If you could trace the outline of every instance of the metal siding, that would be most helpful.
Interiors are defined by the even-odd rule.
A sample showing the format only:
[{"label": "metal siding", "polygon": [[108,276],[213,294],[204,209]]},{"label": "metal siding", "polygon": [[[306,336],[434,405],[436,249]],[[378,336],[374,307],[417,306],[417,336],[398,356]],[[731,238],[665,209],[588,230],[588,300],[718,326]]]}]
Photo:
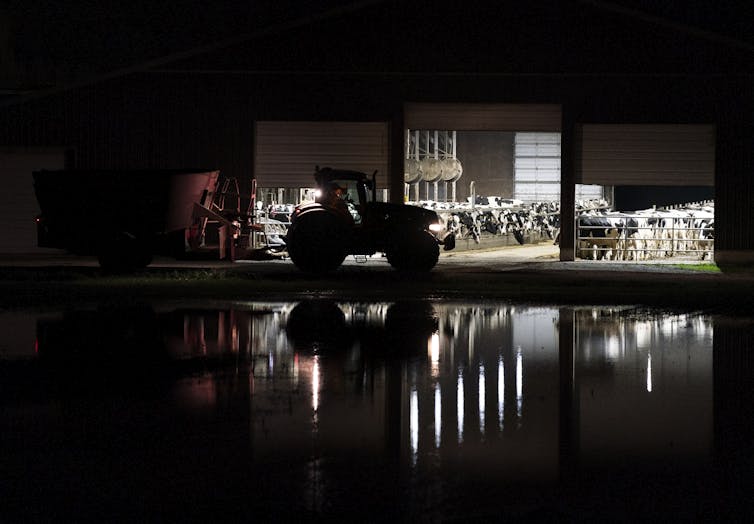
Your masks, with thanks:
[{"label": "metal siding", "polygon": [[406,103],[404,107],[404,124],[407,129],[435,129],[465,131],[507,131],[512,132],[561,131],[561,109],[559,105],[549,104],[469,104],[433,103]]},{"label": "metal siding", "polygon": [[30,253],[42,251],[37,245],[37,233],[34,219],[40,212],[34,191],[32,175],[32,171],[44,169],[61,169],[65,167],[65,153],[64,149],[25,150],[21,148],[17,150],[0,151],[0,175],[6,195],[0,216],[5,229],[0,239],[0,253]]},{"label": "metal siding", "polygon": [[576,184],[575,192],[576,200],[583,200],[602,199],[604,196],[604,190],[603,186],[597,185],[588,185]]},{"label": "metal siding", "polygon": [[313,183],[313,174],[316,166],[355,170],[370,174],[377,170],[378,187],[387,187],[388,153],[388,124],[384,122],[274,122],[256,122],[254,171],[258,187],[311,187]]},{"label": "metal siding", "polygon": [[715,138],[715,127],[709,125],[583,124],[582,132],[581,166],[577,170],[576,182],[586,184],[619,185],[714,186]]},{"label": "metal siding", "polygon": [[533,183],[528,183],[517,180],[515,184],[515,198],[528,202],[548,202],[560,200],[560,183],[545,183],[541,182]]}]

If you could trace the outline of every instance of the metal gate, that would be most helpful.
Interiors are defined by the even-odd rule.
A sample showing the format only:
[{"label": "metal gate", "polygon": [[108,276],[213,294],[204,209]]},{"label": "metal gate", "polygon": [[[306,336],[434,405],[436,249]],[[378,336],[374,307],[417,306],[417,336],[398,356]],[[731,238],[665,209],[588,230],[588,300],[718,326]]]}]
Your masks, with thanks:
[{"label": "metal gate", "polygon": [[575,250],[577,258],[592,260],[638,261],[657,260],[674,257],[691,258],[699,260],[712,260],[714,249],[714,214],[709,207],[700,207],[694,210],[677,210],[659,211],[645,214],[605,213],[587,213],[576,217],[576,243]]}]

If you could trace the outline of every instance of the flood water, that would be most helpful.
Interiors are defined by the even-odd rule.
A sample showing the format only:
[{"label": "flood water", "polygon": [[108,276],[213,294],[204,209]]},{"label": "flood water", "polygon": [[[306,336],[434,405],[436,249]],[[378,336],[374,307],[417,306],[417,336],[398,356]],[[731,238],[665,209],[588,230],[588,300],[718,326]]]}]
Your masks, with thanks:
[{"label": "flood water", "polygon": [[100,305],[63,311],[0,311],[0,466],[4,520],[176,521],[222,519],[261,522],[305,521],[478,522],[493,521],[728,521],[752,517],[752,359],[753,321],[694,312],[660,311],[637,307],[549,307],[497,303],[445,302],[349,303],[315,299],[296,303],[249,303]]}]

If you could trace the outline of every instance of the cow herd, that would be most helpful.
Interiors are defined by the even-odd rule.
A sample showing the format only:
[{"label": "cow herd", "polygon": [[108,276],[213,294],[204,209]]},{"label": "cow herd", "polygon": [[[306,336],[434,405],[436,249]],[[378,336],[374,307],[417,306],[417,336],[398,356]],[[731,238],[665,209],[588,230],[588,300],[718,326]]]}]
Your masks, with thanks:
[{"label": "cow herd", "polygon": [[652,209],[642,210],[631,213],[620,213],[603,210],[581,210],[577,216],[577,256],[583,259],[636,261],[662,259],[672,257],[689,257],[701,260],[711,260],[714,247],[714,202],[681,205],[670,209]]},{"label": "cow herd", "polygon": [[[576,256],[581,259],[594,260],[636,261],[662,259],[670,257],[692,257],[700,260],[711,259],[714,245],[714,202],[691,203],[664,209],[655,208],[627,213],[612,211],[607,200],[597,199],[580,201],[576,205]],[[455,233],[458,240],[467,240],[480,243],[486,238],[509,236],[519,244],[531,243],[551,239],[555,244],[559,244],[560,215],[558,202],[539,202],[526,204],[521,201],[496,197],[476,197],[475,204],[422,201],[413,204],[435,210],[445,223],[448,231]]]},{"label": "cow herd", "polygon": [[499,237],[510,237],[520,244],[537,242],[543,239],[557,240],[560,226],[559,202],[542,202],[526,204],[519,200],[496,197],[486,197],[478,196],[474,203],[421,201],[413,204],[434,210],[445,224],[448,231],[456,235],[457,240],[470,240],[478,244],[485,239]]}]

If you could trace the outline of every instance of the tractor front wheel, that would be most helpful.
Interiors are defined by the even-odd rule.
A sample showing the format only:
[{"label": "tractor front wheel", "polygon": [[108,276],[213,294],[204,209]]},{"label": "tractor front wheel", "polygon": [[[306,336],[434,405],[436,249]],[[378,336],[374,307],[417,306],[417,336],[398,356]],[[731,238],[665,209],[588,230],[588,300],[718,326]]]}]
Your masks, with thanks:
[{"label": "tractor front wheel", "polygon": [[400,271],[406,271],[425,272],[429,271],[437,264],[439,257],[439,247],[437,242],[433,236],[424,230],[413,234],[409,234],[399,237],[386,252],[386,256],[391,266]]}]

